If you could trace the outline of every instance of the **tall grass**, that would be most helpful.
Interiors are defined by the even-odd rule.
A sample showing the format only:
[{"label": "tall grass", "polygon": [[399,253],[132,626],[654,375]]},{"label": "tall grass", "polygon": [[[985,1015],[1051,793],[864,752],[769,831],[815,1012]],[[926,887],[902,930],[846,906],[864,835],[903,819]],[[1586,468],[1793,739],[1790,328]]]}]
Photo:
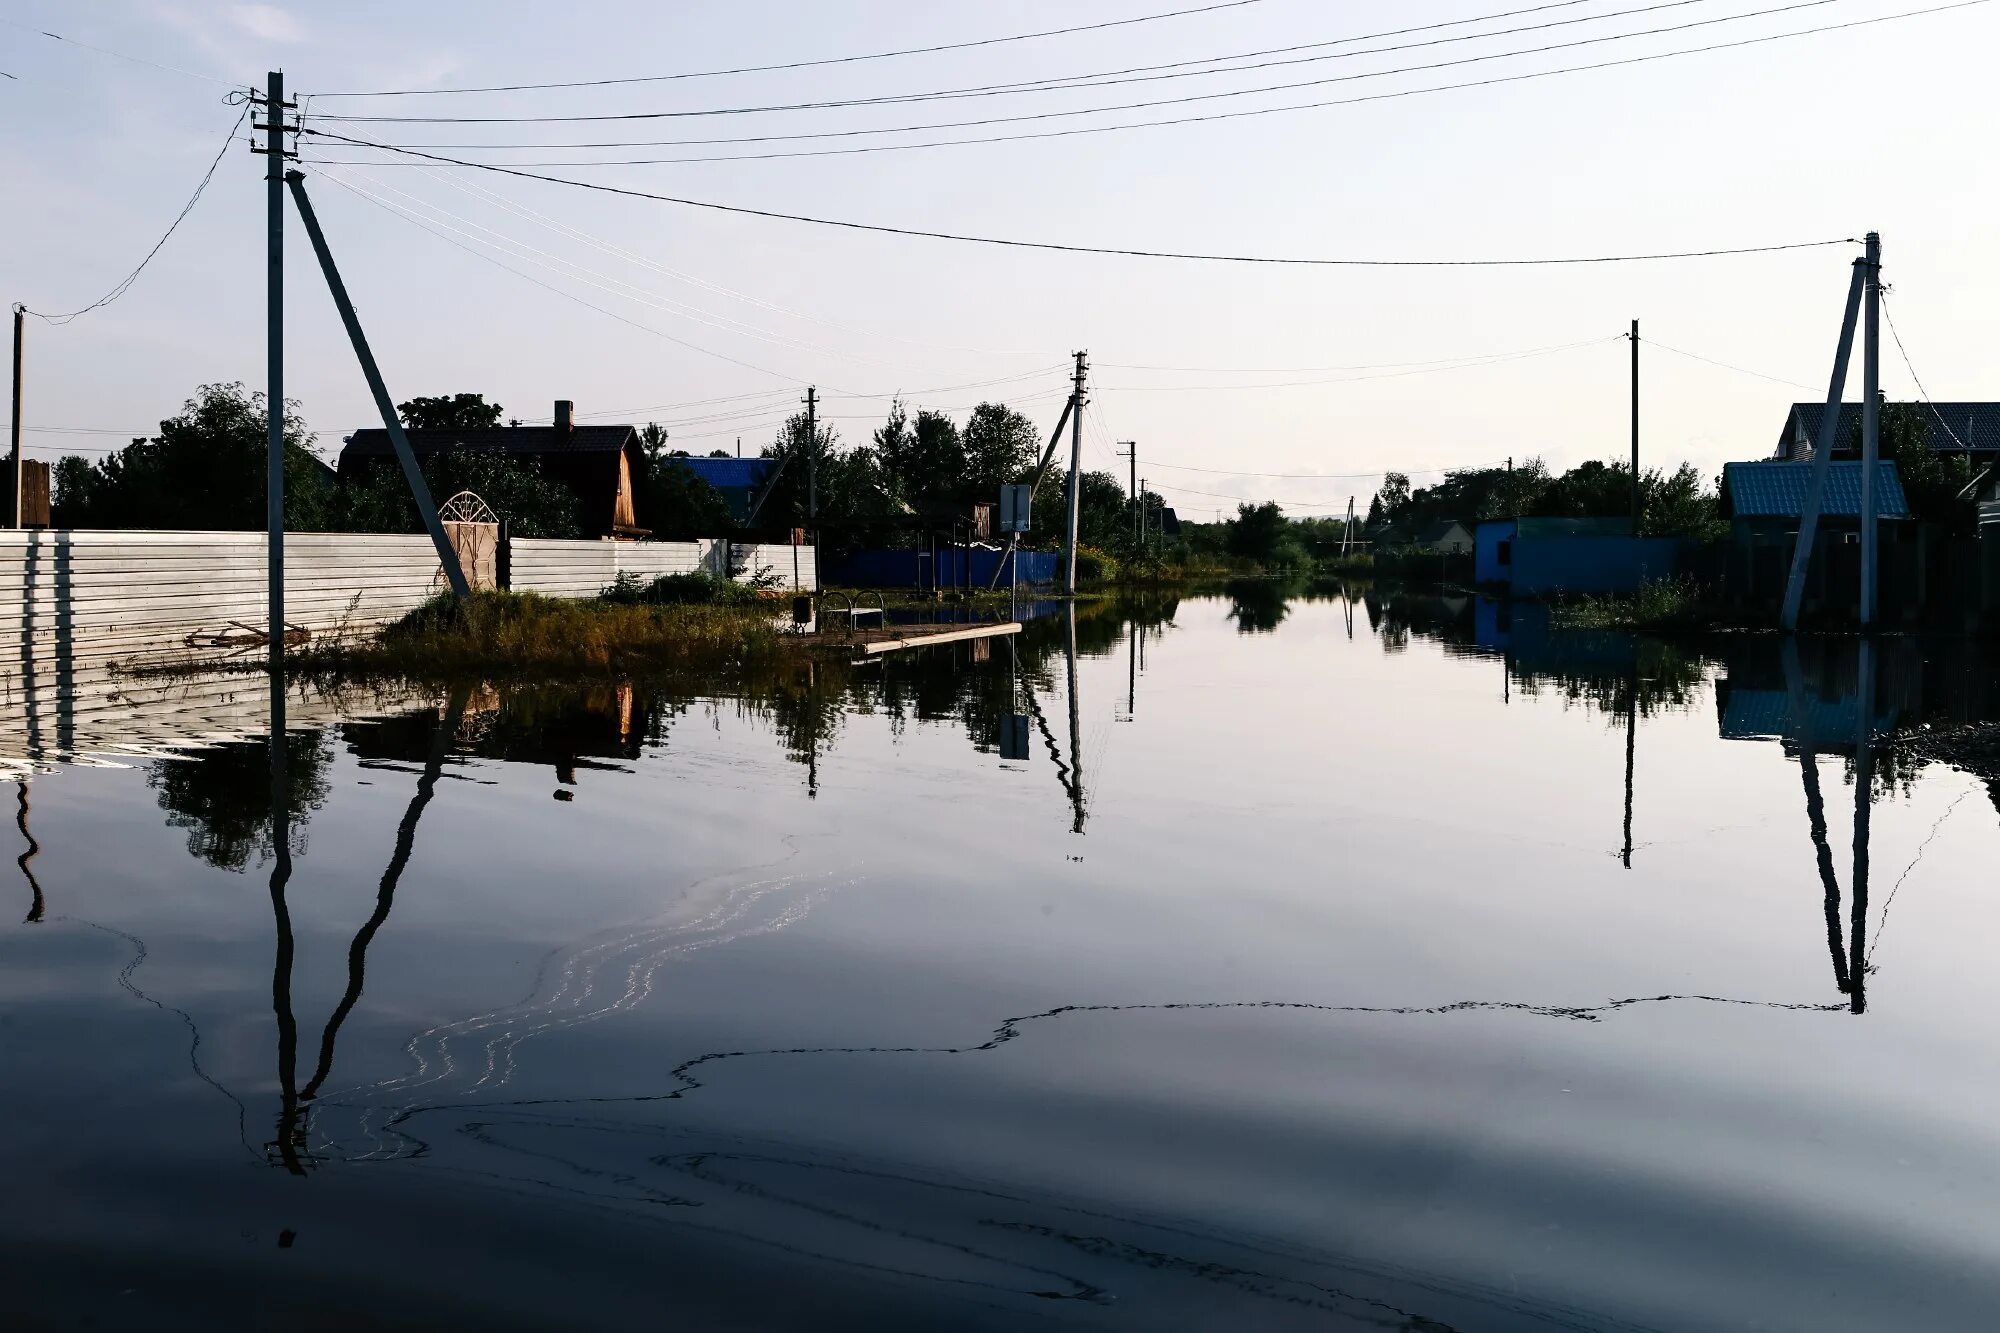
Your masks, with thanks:
[{"label": "tall grass", "polygon": [[312,646],[289,656],[293,670],[314,678],[441,680],[464,677],[542,679],[614,676],[643,671],[728,668],[785,651],[768,606],[659,605],[556,599],[529,593],[477,592],[463,602],[442,595],[386,627],[374,638],[355,643]]},{"label": "tall grass", "polygon": [[1692,631],[1714,628],[1720,621],[1702,586],[1691,577],[1685,575],[1643,582],[1632,595],[1585,596],[1557,603],[1551,610],[1551,622],[1562,628],[1657,632]]}]

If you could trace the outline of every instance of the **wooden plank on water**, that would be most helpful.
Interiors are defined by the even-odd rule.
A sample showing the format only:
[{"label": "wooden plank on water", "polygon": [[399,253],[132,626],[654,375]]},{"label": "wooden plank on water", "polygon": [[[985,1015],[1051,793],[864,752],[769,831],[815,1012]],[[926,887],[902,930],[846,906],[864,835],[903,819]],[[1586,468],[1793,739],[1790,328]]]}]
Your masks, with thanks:
[{"label": "wooden plank on water", "polygon": [[[927,627],[898,627],[899,637],[856,644],[865,654],[873,655],[915,647],[1016,634],[1020,632],[1021,626],[1017,621],[988,624],[960,626],[929,631]],[[909,633],[911,629],[921,629],[925,632]]]}]

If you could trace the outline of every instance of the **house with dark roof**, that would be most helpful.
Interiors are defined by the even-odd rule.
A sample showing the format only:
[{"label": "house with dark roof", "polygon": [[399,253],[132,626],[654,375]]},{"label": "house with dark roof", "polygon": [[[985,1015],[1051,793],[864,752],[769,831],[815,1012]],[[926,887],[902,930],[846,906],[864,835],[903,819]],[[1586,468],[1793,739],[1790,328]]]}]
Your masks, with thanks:
[{"label": "house with dark roof", "polygon": [[[575,494],[579,526],[585,537],[642,537],[648,532],[637,524],[635,479],[642,474],[643,457],[637,429],[630,425],[577,425],[571,400],[557,400],[551,425],[407,430],[409,442],[418,459],[455,452],[488,452],[536,460],[545,476]],[[338,473],[344,480],[376,467],[396,465],[393,446],[385,428],[366,428],[349,436],[339,457]]]},{"label": "house with dark roof", "polygon": [[[1926,443],[1934,452],[1974,454],[1989,463],[2000,456],[2000,402],[1908,403],[1927,432]],[[1771,459],[1778,461],[1809,461],[1827,412],[1824,402],[1793,403]],[[1835,429],[1834,457],[1840,460],[1858,458],[1862,403],[1842,403]]]}]

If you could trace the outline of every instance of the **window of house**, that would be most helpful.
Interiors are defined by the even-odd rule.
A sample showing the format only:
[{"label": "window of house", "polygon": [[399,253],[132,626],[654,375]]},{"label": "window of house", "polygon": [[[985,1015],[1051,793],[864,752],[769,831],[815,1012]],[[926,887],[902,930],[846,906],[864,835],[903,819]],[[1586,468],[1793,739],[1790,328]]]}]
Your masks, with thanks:
[{"label": "window of house", "polygon": [[1511,566],[1511,555],[1512,539],[1501,540],[1497,545],[1497,561],[1501,566]]}]

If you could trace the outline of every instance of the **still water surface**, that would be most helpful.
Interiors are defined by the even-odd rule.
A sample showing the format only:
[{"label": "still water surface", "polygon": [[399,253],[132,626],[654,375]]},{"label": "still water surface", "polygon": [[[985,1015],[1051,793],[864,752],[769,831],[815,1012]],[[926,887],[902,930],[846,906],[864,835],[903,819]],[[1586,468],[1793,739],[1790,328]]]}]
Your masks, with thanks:
[{"label": "still water surface", "polygon": [[1227,596],[1083,610],[1073,680],[1062,616],[1019,636],[692,692],[663,685],[359,700],[354,721],[293,732],[276,824],[263,744],[225,745],[177,757],[47,766],[31,780],[17,904],[0,930],[1,1324],[11,1327],[512,1327],[1634,1330],[1989,1328],[2000,1324],[2000,1066],[1994,1043],[2000,766],[1938,732],[2000,714],[2000,688],[1963,645],[1811,643],[1791,659],[1762,639],[1699,658],[1613,636],[1552,636],[1528,614],[1461,599],[1300,598],[1254,584]]}]

